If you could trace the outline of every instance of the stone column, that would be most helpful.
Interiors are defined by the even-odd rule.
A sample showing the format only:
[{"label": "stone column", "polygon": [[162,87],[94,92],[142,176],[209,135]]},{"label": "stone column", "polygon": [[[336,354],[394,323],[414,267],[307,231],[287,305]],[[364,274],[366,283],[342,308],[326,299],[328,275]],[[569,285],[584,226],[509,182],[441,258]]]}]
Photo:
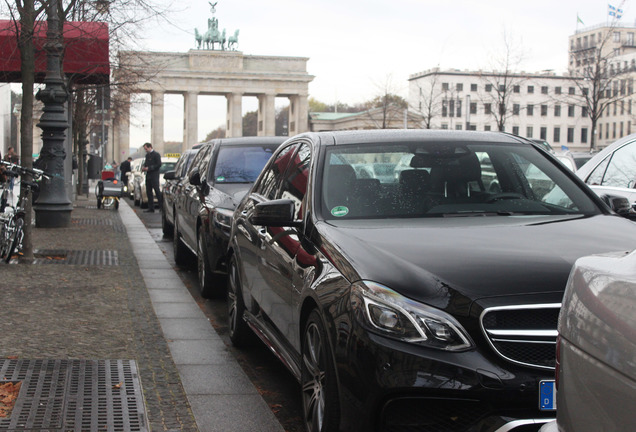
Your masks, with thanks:
[{"label": "stone column", "polygon": [[[151,143],[154,149],[162,155],[164,152],[164,92],[160,91],[151,91]],[[142,145],[143,143],[138,144]]]},{"label": "stone column", "polygon": [[289,111],[289,136],[308,131],[308,99],[307,95],[294,95],[289,97],[290,104]]},{"label": "stone column", "polygon": [[227,102],[227,116],[226,137],[242,137],[242,93],[232,93],[227,95],[226,94]]},{"label": "stone column", "polygon": [[275,94],[263,94],[258,96],[259,104],[257,123],[257,136],[275,136]]},{"label": "stone column", "polygon": [[182,151],[192,148],[196,144],[198,143],[198,93],[193,91],[184,92],[184,127]]},{"label": "stone column", "polygon": [[[114,130],[112,134],[117,136],[118,145],[120,148],[127,149],[131,147],[130,138],[130,95],[121,95],[122,101],[121,106],[115,116],[115,124],[116,134]],[[144,143],[133,143],[132,147],[135,148],[141,147]]]}]

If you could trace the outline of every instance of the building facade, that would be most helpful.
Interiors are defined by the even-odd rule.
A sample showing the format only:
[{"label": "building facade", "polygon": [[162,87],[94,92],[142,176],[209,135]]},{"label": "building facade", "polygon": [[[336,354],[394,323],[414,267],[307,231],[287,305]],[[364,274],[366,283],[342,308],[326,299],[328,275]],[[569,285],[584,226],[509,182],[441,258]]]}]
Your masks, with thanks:
[{"label": "building facade", "polygon": [[569,37],[569,73],[574,76],[593,77],[598,65],[603,77],[601,83],[604,87],[605,109],[601,111],[596,127],[595,133],[598,149],[604,148],[616,140],[631,133],[636,131],[634,124],[635,117],[634,98],[634,79],[636,75],[636,26],[618,26],[616,22],[614,25],[598,25],[577,30],[574,34]]},{"label": "building facade", "polygon": [[424,128],[493,131],[501,130],[525,137],[548,141],[557,149],[563,146],[571,150],[582,151],[589,149],[591,125],[584,106],[577,104],[576,96],[581,90],[570,76],[559,76],[550,71],[542,73],[507,73],[477,71],[443,70],[436,68],[409,76],[409,106],[425,119]]}]

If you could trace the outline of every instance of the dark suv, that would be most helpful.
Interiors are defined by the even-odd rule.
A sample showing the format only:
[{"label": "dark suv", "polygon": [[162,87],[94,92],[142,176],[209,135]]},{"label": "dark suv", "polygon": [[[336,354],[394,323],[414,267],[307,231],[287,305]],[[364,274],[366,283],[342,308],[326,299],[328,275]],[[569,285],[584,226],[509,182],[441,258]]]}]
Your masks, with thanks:
[{"label": "dark suv", "polygon": [[[553,389],[557,319],[570,268],[579,256],[618,250],[628,251],[636,247],[636,225],[614,214],[586,185],[556,159],[527,140],[502,133],[408,130],[307,133],[289,139],[274,155],[234,213],[230,246],[228,301],[230,338],[237,346],[248,344],[254,331],[279,357],[301,383],[305,425],[308,431],[522,431],[536,429],[554,416],[554,404],[544,395]],[[354,164],[397,164],[407,158],[410,164],[392,176],[358,178]],[[560,190],[558,203],[552,202],[546,188]],[[498,188],[488,188],[496,180]]]}]

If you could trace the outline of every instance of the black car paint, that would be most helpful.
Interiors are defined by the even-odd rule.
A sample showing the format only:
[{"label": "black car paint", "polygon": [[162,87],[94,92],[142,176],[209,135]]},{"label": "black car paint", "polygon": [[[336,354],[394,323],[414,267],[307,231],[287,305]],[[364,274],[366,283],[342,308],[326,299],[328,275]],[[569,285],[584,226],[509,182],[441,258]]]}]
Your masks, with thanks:
[{"label": "black car paint", "polygon": [[[248,193],[235,211],[230,248],[240,264],[241,288],[249,317],[271,332],[270,346],[283,359],[291,359],[290,369],[298,378],[302,324],[312,308],[319,310],[328,333],[339,385],[341,430],[381,430],[380,422],[395,401],[412,400],[421,411],[440,402],[460,402],[480,408],[469,430],[494,430],[510,418],[548,418],[553,415],[537,410],[539,379],[552,379],[553,373],[506,362],[489,349],[478,323],[479,314],[488,306],[560,302],[571,264],[581,255],[636,247],[635,225],[610,213],[606,206],[573,175],[564,171],[600,209],[595,216],[475,217],[388,221],[384,220],[321,220],[313,206],[316,180],[326,145],[386,138],[391,133],[379,135],[361,132],[346,134],[305,134],[289,141],[309,143],[314,154],[305,206],[304,220],[296,227],[252,227],[249,217],[257,204],[266,201],[262,196]],[[349,295],[351,284],[361,280],[381,282],[405,296],[445,311],[458,319],[475,343],[475,347],[461,352],[447,352],[394,340],[367,330],[359,325],[351,309]],[[488,140],[506,142],[522,140],[503,134],[486,134]],[[408,142],[422,139],[422,134],[396,134],[394,138]],[[246,263],[258,270],[259,279],[249,278],[244,267]],[[435,139],[454,139],[452,135],[431,133]],[[458,407],[456,418],[465,415]],[[471,140],[474,135],[459,135]]]}]

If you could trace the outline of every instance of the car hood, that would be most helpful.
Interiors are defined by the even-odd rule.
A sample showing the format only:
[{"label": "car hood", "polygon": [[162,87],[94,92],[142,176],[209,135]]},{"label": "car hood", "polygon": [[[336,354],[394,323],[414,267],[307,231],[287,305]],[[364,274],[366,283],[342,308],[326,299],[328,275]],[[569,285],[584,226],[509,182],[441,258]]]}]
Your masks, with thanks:
[{"label": "car hood", "polygon": [[[341,255],[331,260],[352,283],[357,279],[376,281],[409,297],[446,310],[455,295],[469,301],[486,297],[563,291],[573,262],[581,256],[619,250],[627,251],[636,247],[636,224],[616,216],[599,215],[592,217],[478,217],[422,219],[414,220],[329,221],[317,225],[323,243],[322,248],[328,256]],[[458,297],[452,302],[457,306]]]},{"label": "car hood", "polygon": [[215,187],[211,188],[206,200],[208,206],[230,209],[235,209],[238,204],[251,186],[251,183],[229,183],[227,184],[216,184]]}]

